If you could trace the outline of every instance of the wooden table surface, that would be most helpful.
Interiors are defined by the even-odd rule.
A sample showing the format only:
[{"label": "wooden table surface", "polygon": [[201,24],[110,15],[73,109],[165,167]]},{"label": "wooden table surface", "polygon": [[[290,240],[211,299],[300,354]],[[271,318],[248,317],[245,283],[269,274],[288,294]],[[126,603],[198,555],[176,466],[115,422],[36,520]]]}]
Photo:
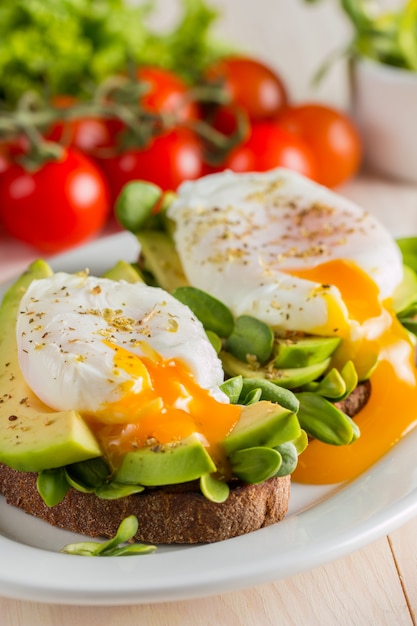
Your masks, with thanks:
[{"label": "wooden table surface", "polygon": [[[305,625],[403,626],[417,623],[417,519],[413,519],[390,534],[343,558],[295,576],[242,591],[235,591],[207,598],[158,604],[105,607],[65,606],[22,601],[0,597],[0,626],[127,626],[163,626],[180,624],[184,626],[248,626]],[[340,46],[348,33],[347,25],[336,8],[337,3],[324,2],[316,8],[307,8],[301,0],[214,0],[211,4],[217,5],[223,14],[218,33],[232,39],[237,45],[259,55],[281,71],[291,85],[293,98],[301,100],[310,97],[341,105],[346,104],[346,78],[337,63],[317,92],[312,93],[309,78],[328,52]],[[417,186],[392,182],[363,174],[339,190],[368,209],[376,213],[395,235],[405,235],[395,209],[400,205],[407,213],[412,232],[417,234]],[[0,232],[0,283],[21,271],[37,254],[33,250],[9,241]],[[160,0],[164,16],[169,16],[173,3],[169,0]]]}]

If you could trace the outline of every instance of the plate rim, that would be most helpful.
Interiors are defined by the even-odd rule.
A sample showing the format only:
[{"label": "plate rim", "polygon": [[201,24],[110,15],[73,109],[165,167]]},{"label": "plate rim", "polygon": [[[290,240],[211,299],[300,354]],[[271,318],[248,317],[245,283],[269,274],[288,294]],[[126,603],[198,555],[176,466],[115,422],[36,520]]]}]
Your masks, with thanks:
[{"label": "plate rim", "polygon": [[[104,557],[92,559],[58,553],[29,545],[4,536],[0,524],[0,548],[3,557],[0,562],[0,594],[10,598],[45,602],[52,604],[72,604],[97,606],[139,604],[194,599],[245,588],[289,577],[322,565],[357,550],[400,526],[417,515],[417,470],[409,466],[417,441],[417,429],[413,430],[369,470],[353,481],[341,487],[330,486],[332,493],[286,517],[282,522],[240,537],[213,544],[176,547],[150,555],[130,556],[127,560]],[[84,265],[89,265],[105,252],[105,267],[122,257],[138,254],[139,245],[134,235],[121,231],[46,260],[57,271],[64,270],[66,265],[74,267],[85,259]],[[378,501],[373,487],[384,485],[384,496],[390,499],[386,502]],[[13,279],[0,285],[0,298],[11,283]],[[342,520],[337,513],[350,502]],[[311,542],[311,535],[314,529],[319,531]],[[278,557],[270,548],[279,547]],[[408,481],[398,483],[406,473]],[[146,570],[145,579],[141,578],[142,569]],[[402,491],[398,493],[397,485],[402,484]],[[27,515],[29,526],[34,519]],[[1,505],[8,507],[1,496]],[[193,561],[198,563],[198,569],[192,566]],[[197,549],[199,559],[194,558]],[[182,553],[182,562],[177,557]]]}]

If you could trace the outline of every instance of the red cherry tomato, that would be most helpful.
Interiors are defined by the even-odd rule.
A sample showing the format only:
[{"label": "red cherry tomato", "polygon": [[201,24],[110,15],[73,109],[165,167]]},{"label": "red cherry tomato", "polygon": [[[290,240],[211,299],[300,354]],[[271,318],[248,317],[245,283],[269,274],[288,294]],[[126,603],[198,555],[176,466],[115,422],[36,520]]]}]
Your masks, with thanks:
[{"label": "red cherry tomato", "polygon": [[2,143],[0,143],[0,175],[7,171],[11,164],[9,149],[9,145]]},{"label": "red cherry tomato", "polygon": [[[230,138],[230,141],[239,141],[239,144],[248,139],[251,126],[247,114],[242,108],[235,105],[222,105],[215,108],[205,120],[211,128],[220,133],[226,138]],[[206,158],[208,162],[205,162],[203,175],[205,175],[220,171],[224,168],[217,163],[222,157],[223,151],[219,152],[215,145],[208,141]],[[239,138],[236,136],[239,131]]]},{"label": "red cherry tomato", "polygon": [[[118,136],[124,128],[123,122],[115,118],[83,117],[65,121],[56,121],[43,133],[46,140],[59,143],[67,147],[73,147],[77,148],[85,154],[94,157],[102,154],[106,151],[114,150],[117,145]],[[71,96],[58,96],[53,99],[52,103],[55,108],[60,109],[65,109],[77,104],[77,100]]]},{"label": "red cherry tomato", "polygon": [[29,145],[29,143],[25,135],[16,136],[12,139],[6,140],[0,142],[0,175],[6,172],[16,160],[27,152]]},{"label": "red cherry tomato", "polygon": [[12,164],[0,179],[0,218],[7,232],[19,240],[34,246],[48,253],[56,252],[77,244],[98,232],[106,221],[109,211],[109,201],[107,185],[97,167],[86,157],[74,149],[63,150],[63,154],[59,160],[47,162],[34,172],[28,172],[20,164]]},{"label": "red cherry tomato", "polygon": [[357,129],[351,120],[343,113],[333,108],[319,104],[303,104],[305,105],[287,108],[278,118],[278,123],[288,131],[293,133],[303,140],[311,149],[316,159],[317,167],[317,182],[330,187],[335,187],[353,176],[358,170],[361,162],[362,150],[361,138]]},{"label": "red cherry tomato", "polygon": [[147,111],[159,113],[171,113],[177,116],[177,121],[182,121],[194,119],[198,118],[198,107],[189,97],[189,87],[181,77],[174,73],[166,69],[152,66],[142,66],[137,71],[137,79],[146,83],[147,91],[141,96],[140,101],[141,106]]},{"label": "red cherry tomato", "polygon": [[213,128],[227,137],[231,136],[239,130],[242,132],[241,141],[247,140],[250,132],[250,122],[246,111],[240,107],[235,105],[223,105],[217,107],[207,119],[207,123]]},{"label": "red cherry tomato", "polygon": [[117,144],[117,138],[119,134],[124,129],[124,125],[118,120],[114,119],[105,119],[89,117],[85,117],[67,123],[57,122],[50,131],[44,135],[46,139],[59,143],[67,147],[75,147],[87,155],[94,157],[102,155],[106,151],[114,151]]},{"label": "red cherry tomato", "polygon": [[201,177],[203,170],[202,151],[200,143],[196,136],[189,129],[177,128],[162,135],[155,137],[145,149],[132,149],[113,157],[100,160],[100,165],[105,174],[110,186],[112,201],[116,199],[122,188],[127,182],[137,179],[149,181],[159,186],[164,190],[175,190],[185,180]]},{"label": "red cherry tomato", "polygon": [[230,98],[232,103],[239,105],[245,110],[251,120],[264,120],[276,117],[288,104],[288,98],[286,86],[278,74],[261,62],[250,58],[238,56],[222,58],[209,67],[206,73],[206,77],[209,82],[222,82],[224,87]]},{"label": "red cherry tomato", "polygon": [[253,124],[251,130],[249,138],[230,152],[223,166],[226,169],[230,169],[236,172],[258,171],[266,171],[278,167],[288,168],[314,180],[316,173],[316,166],[314,157],[309,148],[303,141],[287,132],[272,122],[259,122]]}]

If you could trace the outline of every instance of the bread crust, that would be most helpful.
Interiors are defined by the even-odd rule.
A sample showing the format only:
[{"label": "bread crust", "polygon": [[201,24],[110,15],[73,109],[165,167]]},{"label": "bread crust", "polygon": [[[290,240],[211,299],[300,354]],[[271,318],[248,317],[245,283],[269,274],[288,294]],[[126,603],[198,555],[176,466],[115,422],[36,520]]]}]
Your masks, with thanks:
[{"label": "bread crust", "polygon": [[362,408],[367,404],[371,394],[371,382],[368,380],[359,383],[355,389],[345,400],[335,403],[335,406],[352,418],[359,413]]},{"label": "bread crust", "polygon": [[[290,476],[270,479],[260,484],[252,485],[237,481],[232,481],[229,498],[223,503],[213,503],[202,495],[197,481],[185,484],[145,490],[145,492],[114,500],[101,499],[90,493],[83,493],[71,488],[60,503],[50,508],[45,505],[37,490],[37,474],[18,471],[0,463],[0,492],[5,497],[8,504],[19,508],[31,515],[42,519],[50,524],[76,533],[94,537],[110,538],[114,536],[122,520],[129,515],[136,515],[140,524],[134,540],[154,544],[188,544],[217,542],[248,533],[281,521],[287,513],[289,502],[291,481]],[[371,392],[370,383],[361,383],[345,401],[334,404],[353,418],[367,402]]]},{"label": "bread crust", "polygon": [[256,486],[239,482],[233,483],[229,497],[224,503],[216,504],[206,499],[198,490],[198,482],[155,489],[115,500],[103,500],[90,493],[82,493],[71,488],[59,504],[51,508],[47,507],[39,495],[36,484],[37,474],[21,472],[0,464],[0,491],[6,499],[7,503],[45,521],[54,526],[91,537],[114,537],[121,520],[130,515],[136,515],[140,525],[134,540],[154,544],[188,544],[217,542],[251,532],[282,520],[287,512],[290,494],[290,477],[272,478]]}]

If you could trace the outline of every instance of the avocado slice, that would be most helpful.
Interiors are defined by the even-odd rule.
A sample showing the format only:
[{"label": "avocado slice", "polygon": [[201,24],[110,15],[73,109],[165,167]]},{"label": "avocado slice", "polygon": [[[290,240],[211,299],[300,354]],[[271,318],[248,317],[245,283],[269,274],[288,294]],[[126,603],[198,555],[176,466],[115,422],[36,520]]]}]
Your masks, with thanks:
[{"label": "avocado slice", "polygon": [[170,444],[158,444],[137,449],[124,455],[120,466],[115,473],[114,480],[120,483],[135,484],[146,486],[158,486],[188,482],[199,478],[206,474],[216,472],[216,466],[196,433],[184,439]]},{"label": "avocado slice", "polygon": [[224,370],[228,376],[234,376],[240,375],[244,378],[265,379],[282,387],[289,389],[294,389],[314,380],[320,376],[326,371],[330,364],[330,358],[318,363],[304,367],[294,368],[274,368],[266,367],[254,368],[225,351],[221,351],[219,355],[221,359]]},{"label": "avocado slice", "polygon": [[287,338],[279,338],[274,341],[274,365],[278,368],[296,368],[305,367],[319,363],[330,357],[339,345],[341,341],[341,337],[328,337],[311,336],[307,337]]},{"label": "avocado slice", "polygon": [[129,283],[145,282],[138,269],[126,261],[120,260],[114,266],[104,273],[103,277],[116,281],[120,281],[123,280]]},{"label": "avocado slice", "polygon": [[179,287],[188,285],[181,263],[173,242],[169,235],[161,231],[144,231],[137,234],[137,236],[145,262],[146,269],[152,273],[155,278],[158,285],[164,289],[170,292]]},{"label": "avocado slice", "polygon": [[407,312],[411,307],[413,311],[417,304],[417,275],[416,271],[407,265],[403,265],[403,279],[394,292],[392,301],[392,305],[395,312],[400,315]]},{"label": "avocado slice", "polygon": [[222,445],[227,455],[229,456],[238,450],[262,446],[272,448],[286,441],[291,441],[296,439],[301,435],[301,430],[298,419],[295,413],[275,403],[262,400],[256,403],[243,407],[242,413],[239,421],[229,435],[222,441]]},{"label": "avocado slice", "polygon": [[17,470],[36,472],[57,467],[95,457],[101,456],[102,452],[96,439],[81,416],[75,411],[65,411],[55,412],[40,401],[27,385],[23,377],[19,366],[15,326],[20,300],[32,280],[51,276],[53,272],[47,263],[38,259],[28,269],[7,291],[0,308],[0,461]]},{"label": "avocado slice", "polygon": [[[265,471],[268,475],[277,471],[282,460],[272,448],[288,441],[296,440],[302,433],[296,414],[272,402],[261,401],[255,404],[243,407],[240,419],[234,429],[222,442],[222,446],[234,470],[234,465],[245,466],[241,473],[238,469],[235,474],[250,482],[258,482]],[[217,468],[197,433],[196,433],[176,443],[143,447],[125,454],[113,478],[117,483],[136,484],[151,487],[188,482],[215,473]],[[261,452],[254,455],[249,453],[250,460],[254,459],[256,472],[250,461],[250,469],[236,453],[241,451],[245,459],[248,455],[247,449],[256,450],[262,448]],[[270,456],[274,457],[272,461],[272,470]]]}]

